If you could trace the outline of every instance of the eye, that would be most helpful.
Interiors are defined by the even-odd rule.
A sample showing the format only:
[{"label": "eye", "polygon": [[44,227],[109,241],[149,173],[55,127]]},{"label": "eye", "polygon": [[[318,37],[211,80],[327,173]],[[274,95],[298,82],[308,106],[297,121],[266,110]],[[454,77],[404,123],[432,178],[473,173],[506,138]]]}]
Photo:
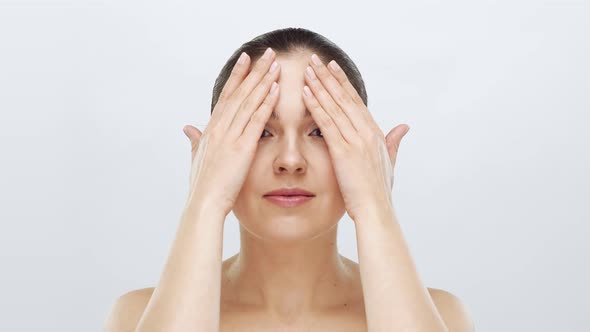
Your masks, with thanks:
[{"label": "eye", "polygon": [[263,138],[267,136],[264,136],[264,132],[269,132],[265,129],[263,129],[263,132],[260,138]]},{"label": "eye", "polygon": [[[320,129],[319,128],[315,128],[317,129],[313,129],[315,130],[311,132],[313,132],[317,131],[321,133]],[[320,134],[319,136],[323,138],[323,135]]]},{"label": "eye", "polygon": [[[264,138],[269,136],[265,136],[264,133],[269,131],[266,130],[265,128],[262,133],[260,138]],[[316,131],[319,131],[317,132],[321,133],[320,129],[318,128],[317,128],[313,130],[312,133]],[[320,133],[319,137],[323,138],[323,134],[322,136]]]}]

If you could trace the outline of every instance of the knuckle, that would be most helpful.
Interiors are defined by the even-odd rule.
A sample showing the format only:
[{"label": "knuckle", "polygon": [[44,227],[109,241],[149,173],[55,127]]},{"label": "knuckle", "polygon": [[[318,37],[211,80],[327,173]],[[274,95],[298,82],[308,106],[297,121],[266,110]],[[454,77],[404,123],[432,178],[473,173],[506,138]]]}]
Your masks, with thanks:
[{"label": "knuckle", "polygon": [[258,63],[257,64],[256,72],[260,75],[263,75],[267,73],[268,71],[269,63],[273,60],[265,59],[260,59]]},{"label": "knuckle", "polygon": [[271,106],[272,102],[272,97],[269,95],[267,95],[265,99],[264,99],[260,108],[268,107]]},{"label": "knuckle", "polygon": [[323,68],[319,70],[316,70],[317,74],[318,77],[321,78],[326,78],[330,75],[325,68]]},{"label": "knuckle", "polygon": [[240,75],[243,71],[245,69],[241,68],[244,66],[234,66],[230,73],[230,77],[234,77]]},{"label": "knuckle", "polygon": [[333,100],[333,98],[330,93],[326,89],[322,87],[320,90],[320,93],[322,97],[326,100]]},{"label": "knuckle", "polygon": [[[334,70],[333,68],[329,68],[331,69],[329,70],[332,76],[333,76],[338,80],[340,81],[342,79],[342,75],[343,71],[342,70],[338,71],[339,70]],[[329,62],[328,67],[331,67],[331,63],[330,64]]]},{"label": "knuckle", "polygon": [[215,141],[221,136],[219,132],[221,130],[217,127],[215,127],[210,129],[212,130],[207,133],[208,137],[207,139],[210,141]]},{"label": "knuckle", "polygon": [[335,98],[337,103],[341,105],[348,103],[349,100],[342,90],[339,89],[338,91],[334,93],[334,98]]},{"label": "knuckle", "polygon": [[370,146],[377,146],[379,143],[384,141],[384,137],[380,137],[381,135],[373,133],[374,134],[370,134],[368,140],[368,144],[370,144]]},{"label": "knuckle", "polygon": [[224,98],[223,99],[219,98],[216,105],[215,106],[215,111],[220,111],[227,108],[227,107],[231,106],[232,100],[234,97],[233,93],[232,95],[225,94]]},{"label": "knuckle", "polygon": [[267,80],[260,86],[261,92],[260,90],[261,95],[268,96],[270,95],[271,91],[272,83],[275,81],[273,80]]},{"label": "knuckle", "polygon": [[342,84],[345,84],[348,80],[347,76],[345,75],[343,71],[338,71],[340,72],[335,73],[335,76],[338,81]]},{"label": "knuckle", "polygon": [[225,90],[226,89],[222,90],[219,96],[217,101],[217,105],[226,99],[226,96],[227,94]]},{"label": "knuckle", "polygon": [[333,124],[333,121],[328,117],[330,116],[324,116],[320,118],[318,122],[320,122],[320,126],[323,128],[328,129],[330,129]]},{"label": "knuckle", "polygon": [[246,98],[240,107],[240,110],[250,110],[252,107],[253,103],[252,98]]},{"label": "knuckle", "polygon": [[231,95],[232,96],[228,96],[227,100],[233,100],[240,99],[243,93],[244,88],[242,83],[239,87],[237,87]]},{"label": "knuckle", "polygon": [[[318,101],[326,99],[326,97],[330,97],[324,88],[318,85],[314,88],[318,91],[313,93],[318,96],[316,98]],[[312,90],[313,92],[313,89]]]},{"label": "knuckle", "polygon": [[349,121],[348,118],[342,111],[338,110],[335,110],[330,113],[333,114],[334,114],[335,120],[341,122]]},{"label": "knuckle", "polygon": [[357,137],[353,138],[352,142],[351,142],[353,146],[359,150],[363,151],[367,151],[365,144],[365,142],[361,139],[362,138]]},{"label": "knuckle", "polygon": [[259,111],[255,111],[250,118],[250,122],[254,123],[252,124],[257,124],[262,121],[262,119]]},{"label": "knuckle", "polygon": [[228,99],[227,105],[225,108],[225,110],[231,110],[240,109],[242,104],[244,103],[244,99],[242,96],[241,92],[238,93],[233,95],[232,96],[229,101]]},{"label": "knuckle", "polygon": [[216,103],[212,112],[213,116],[214,115],[220,112],[226,107],[227,101],[227,97],[220,95],[217,102]]},{"label": "knuckle", "polygon": [[268,93],[271,82],[271,80],[267,78],[266,78],[259,82],[258,84],[253,91],[251,95],[254,96],[262,96],[266,95],[266,93],[267,91]]}]

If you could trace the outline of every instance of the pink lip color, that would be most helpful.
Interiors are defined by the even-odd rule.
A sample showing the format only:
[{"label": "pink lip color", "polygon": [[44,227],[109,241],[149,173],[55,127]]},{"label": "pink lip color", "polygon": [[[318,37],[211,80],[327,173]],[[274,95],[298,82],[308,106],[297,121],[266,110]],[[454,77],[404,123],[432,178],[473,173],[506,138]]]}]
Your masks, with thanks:
[{"label": "pink lip color", "polygon": [[312,199],[314,197],[312,196],[265,196],[263,197],[274,203],[280,206],[285,207],[293,207],[304,203]]}]

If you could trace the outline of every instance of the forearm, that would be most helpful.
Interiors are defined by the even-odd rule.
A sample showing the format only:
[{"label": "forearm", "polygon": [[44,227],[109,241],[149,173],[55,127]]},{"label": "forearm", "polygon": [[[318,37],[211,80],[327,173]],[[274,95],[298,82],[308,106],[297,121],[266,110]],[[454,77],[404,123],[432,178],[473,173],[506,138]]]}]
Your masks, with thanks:
[{"label": "forearm", "polygon": [[223,224],[225,216],[197,203],[189,202],[186,206],[179,224],[176,235],[159,281],[147,306],[138,324],[136,332],[161,331],[181,331],[218,332],[219,326]]},{"label": "forearm", "polygon": [[418,332],[447,332],[447,329],[430,296],[428,290],[423,284],[404,238],[392,206],[380,206],[368,210],[366,214],[355,220],[361,278],[365,303],[365,309],[369,332],[409,331]]}]

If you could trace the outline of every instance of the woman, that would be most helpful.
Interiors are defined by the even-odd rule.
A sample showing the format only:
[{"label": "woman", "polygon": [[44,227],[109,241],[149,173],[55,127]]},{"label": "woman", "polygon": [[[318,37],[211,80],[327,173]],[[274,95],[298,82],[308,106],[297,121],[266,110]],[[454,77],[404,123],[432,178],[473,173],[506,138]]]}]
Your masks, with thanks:
[{"label": "woman", "polygon": [[[384,136],[368,111],[364,83],[356,66],[340,48],[319,34],[303,29],[287,28],[266,33],[244,44],[230,57],[215,83],[211,108],[212,118],[203,133],[193,126],[185,126],[184,130],[192,144],[190,191],[171,252],[156,287],[131,291],[118,297],[106,322],[106,331],[449,331],[454,332],[473,331],[473,324],[460,300],[448,291],[426,287],[422,284],[394,213],[392,201],[393,169],[400,141],[410,128],[401,124]],[[337,225],[346,211],[356,226],[359,256],[359,265],[339,254],[337,248]],[[240,224],[241,244],[239,253],[221,262],[224,219],[232,209]]]}]

